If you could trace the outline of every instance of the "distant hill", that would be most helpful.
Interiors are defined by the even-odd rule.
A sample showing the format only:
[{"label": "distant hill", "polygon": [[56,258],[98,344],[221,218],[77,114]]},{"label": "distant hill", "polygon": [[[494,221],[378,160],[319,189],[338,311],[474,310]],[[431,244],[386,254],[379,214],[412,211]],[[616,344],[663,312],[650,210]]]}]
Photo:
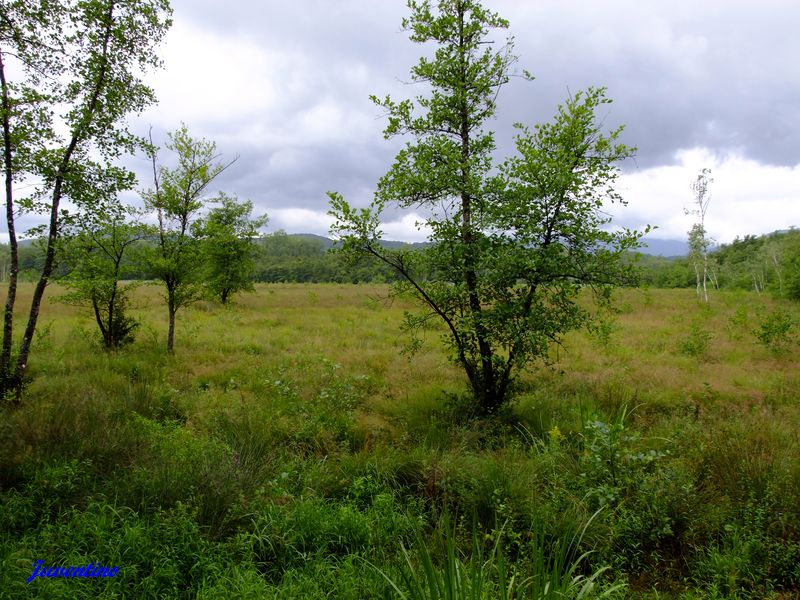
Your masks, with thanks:
[{"label": "distant hill", "polygon": [[333,241],[326,237],[314,234],[301,233],[299,234],[287,234],[289,237],[302,239],[315,242],[319,244],[324,250],[330,249],[333,245]]},{"label": "distant hill", "polygon": [[[654,238],[647,238],[639,251],[645,254],[668,257],[685,257],[689,251],[686,241]],[[328,237],[307,233],[300,233],[296,234],[285,234],[289,237],[314,242],[326,252],[335,243]],[[388,240],[382,240],[381,244],[387,248],[394,249],[404,247],[411,249],[426,247],[427,242],[408,242]],[[19,247],[24,248],[33,247],[37,240],[32,239],[19,240]]]},{"label": "distant hill", "polygon": [[643,242],[643,246],[638,250],[643,253],[657,256],[672,257],[685,257],[688,253],[688,245],[686,241],[682,240],[677,240],[653,238],[646,238]]},{"label": "distant hill", "polygon": [[[646,254],[669,257],[685,256],[688,252],[688,247],[685,241],[653,238],[647,238],[644,245],[639,251]],[[318,242],[326,251],[333,246],[333,241],[326,237],[313,234],[287,234],[291,237],[299,238]],[[410,243],[401,241],[383,240],[381,244],[385,247],[394,249],[402,247],[412,248],[421,248],[428,244],[424,242]]]},{"label": "distant hill", "polygon": [[[321,245],[323,249],[328,250],[333,246],[334,242],[329,238],[314,234],[298,233],[300,234],[286,234],[290,237],[303,239],[316,242]],[[394,249],[404,247],[412,249],[424,247],[428,243],[411,243],[399,241],[386,240],[382,240],[381,245],[387,248]]]}]

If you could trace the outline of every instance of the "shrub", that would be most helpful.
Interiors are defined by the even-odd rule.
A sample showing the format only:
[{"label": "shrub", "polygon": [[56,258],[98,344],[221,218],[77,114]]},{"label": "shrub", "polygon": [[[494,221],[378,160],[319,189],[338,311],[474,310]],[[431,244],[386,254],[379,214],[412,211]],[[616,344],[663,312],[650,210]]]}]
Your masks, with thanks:
[{"label": "shrub", "polygon": [[630,489],[640,484],[646,474],[651,471],[654,464],[664,457],[665,453],[652,449],[638,450],[633,446],[639,439],[639,435],[626,427],[625,422],[628,415],[627,408],[623,407],[610,424],[597,419],[588,421],[585,425],[583,435],[583,451],[580,459],[581,473],[580,477],[586,489],[586,496],[594,510],[607,505],[615,506]]},{"label": "shrub", "polygon": [[691,325],[689,334],[681,341],[680,348],[682,353],[695,358],[701,358],[707,355],[713,334],[709,331],[701,327],[699,323],[695,322]]},{"label": "shrub", "polygon": [[787,312],[781,309],[775,309],[768,314],[759,324],[758,328],[754,332],[758,342],[776,356],[781,356],[786,354],[789,349],[795,342],[794,332],[795,326],[795,322],[792,316]]}]

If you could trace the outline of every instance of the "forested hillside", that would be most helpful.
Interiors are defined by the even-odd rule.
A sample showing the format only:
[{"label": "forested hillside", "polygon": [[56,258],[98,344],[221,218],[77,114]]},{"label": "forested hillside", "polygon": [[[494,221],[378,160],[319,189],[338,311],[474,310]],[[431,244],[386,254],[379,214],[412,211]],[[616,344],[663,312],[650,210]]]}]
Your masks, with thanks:
[{"label": "forested hillside", "polygon": [[[377,283],[393,281],[396,277],[388,268],[372,261],[349,263],[337,254],[329,252],[333,245],[333,241],[325,237],[308,234],[289,234],[279,231],[257,240],[255,266],[252,275],[253,281],[266,283],[289,282],[307,283],[312,282],[352,283],[370,282]],[[20,272],[23,279],[33,279],[41,266],[44,256],[42,245],[37,240],[29,240],[20,245]],[[154,275],[142,259],[141,249],[148,244],[142,241],[138,252],[133,252],[124,259],[124,278],[130,280],[154,280]],[[0,280],[6,281],[9,269],[9,249],[7,244],[0,244]],[[64,277],[69,273],[69,265],[62,260],[56,267],[55,278]],[[413,249],[422,245],[387,241],[386,247]]]},{"label": "forested hillside", "polygon": [[[252,277],[255,282],[274,283],[326,283],[379,283],[395,281],[397,275],[384,265],[374,261],[349,263],[336,253],[328,252],[333,246],[333,241],[325,237],[308,234],[289,234],[279,231],[258,239],[255,267]],[[762,236],[748,235],[717,247],[709,255],[712,287],[767,292],[794,299],[800,298],[800,231],[792,229]],[[671,257],[657,256],[639,252],[634,258],[641,271],[641,284],[657,288],[690,288],[696,285],[695,271],[689,257]],[[22,274],[35,272],[41,265],[44,255],[41,247],[36,241],[29,241],[20,247],[20,269]],[[126,259],[125,275],[126,279],[141,280],[153,279],[152,275],[134,253]],[[5,280],[8,270],[8,246],[3,243],[0,247],[0,279]],[[386,247],[414,250],[424,245],[387,241]],[[67,266],[62,264],[56,267],[56,274],[62,277],[67,274]]]}]

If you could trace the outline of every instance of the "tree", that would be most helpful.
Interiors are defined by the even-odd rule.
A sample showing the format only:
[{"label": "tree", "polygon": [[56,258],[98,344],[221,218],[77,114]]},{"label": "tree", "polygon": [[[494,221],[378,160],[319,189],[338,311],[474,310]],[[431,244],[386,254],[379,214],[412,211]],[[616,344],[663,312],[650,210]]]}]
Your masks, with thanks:
[{"label": "tree", "polygon": [[800,232],[793,228],[785,234],[782,253],[785,273],[783,286],[785,295],[789,298],[795,300],[800,300]]},{"label": "tree", "polygon": [[710,176],[710,169],[703,168],[691,186],[694,197],[695,208],[686,213],[696,215],[698,220],[692,227],[688,234],[689,253],[696,275],[696,291],[698,298],[702,298],[708,303],[707,283],[709,276],[709,265],[708,252],[713,240],[708,238],[705,226],[705,218],[711,198],[709,186],[713,181]]},{"label": "tree", "polygon": [[773,269],[777,279],[778,289],[777,291],[779,296],[784,296],[783,273],[783,264],[785,261],[785,251],[789,236],[787,235],[781,240],[777,234],[773,234],[767,237],[762,247],[762,255],[765,261]]},{"label": "tree", "polygon": [[265,214],[256,218],[251,217],[253,206],[251,201],[240,202],[234,197],[230,197],[222,193],[217,200],[221,205],[211,210],[205,219],[197,221],[193,228],[194,235],[202,240],[203,256],[206,271],[204,276],[205,284],[211,295],[225,304],[232,295],[240,291],[252,291],[257,256],[259,249],[255,239],[259,230],[267,224],[268,220]]},{"label": "tree", "polygon": [[[592,322],[591,314],[576,301],[581,286],[594,286],[605,300],[609,285],[630,281],[631,269],[620,262],[621,252],[636,246],[639,234],[625,230],[615,233],[604,230],[608,220],[601,211],[603,200],[621,200],[613,188],[617,162],[633,152],[618,141],[619,129],[604,135],[595,117],[596,108],[607,102],[601,89],[578,94],[559,109],[554,122],[531,130],[523,128],[516,141],[519,155],[497,169],[493,163],[494,137],[484,126],[494,114],[498,89],[507,82],[514,59],[511,41],[497,48],[488,42],[489,30],[506,28],[508,23],[473,0],[441,0],[435,10],[429,1],[409,2],[411,16],[402,23],[415,43],[436,42],[434,59],[422,58],[412,70],[412,80],[430,85],[430,93],[413,101],[373,100],[389,114],[385,136],[406,135],[411,138],[380,182],[370,208],[353,209],[339,193],[329,193],[335,222],[332,230],[343,252],[351,256],[370,255],[392,266],[404,278],[399,288],[417,298],[422,312],[407,315],[405,326],[413,332],[431,319],[439,319],[447,329],[444,339],[453,360],[463,368],[478,404],[486,414],[495,411],[508,397],[517,373],[537,359],[546,359],[550,344],[559,342],[566,331]],[[432,244],[421,251],[388,250],[380,245],[380,212],[388,205],[424,210]]]},{"label": "tree", "polygon": [[[154,102],[153,91],[142,83],[140,76],[160,63],[155,50],[171,24],[168,0],[143,0],[136,2],[113,0],[11,0],[0,5],[0,120],[2,124],[2,157],[5,185],[6,216],[11,258],[0,361],[0,393],[15,391],[15,403],[21,398],[30,350],[44,293],[54,267],[57,243],[64,214],[62,203],[66,198],[79,210],[92,210],[100,199],[111,197],[135,184],[133,174],[111,164],[121,153],[133,151],[139,140],[126,130],[124,118]],[[13,357],[13,321],[19,266],[16,220],[19,210],[47,215],[44,259],[19,348]],[[21,188],[27,195],[17,196]]]},{"label": "tree", "polygon": [[91,308],[100,332],[105,349],[115,349],[132,341],[134,328],[138,327],[138,322],[127,314],[130,293],[138,283],[122,284],[124,259],[133,245],[145,237],[146,230],[140,223],[129,221],[130,216],[136,216],[136,211],[129,207],[117,206],[115,210],[107,210],[90,220],[82,219],[74,227],[74,232],[65,236],[61,246],[63,260],[70,272],[62,281],[71,291],[59,299],[63,302],[78,306]]},{"label": "tree", "polygon": [[202,298],[203,286],[200,277],[202,262],[198,259],[201,250],[199,240],[191,234],[191,225],[207,200],[206,194],[211,183],[237,159],[226,164],[219,162],[215,143],[204,139],[193,139],[184,123],[180,128],[169,135],[169,141],[165,146],[177,155],[177,166],[170,168],[159,164],[156,150],[151,153],[154,187],[142,193],[146,206],[156,212],[158,222],[157,229],[157,243],[150,256],[150,267],[165,286],[169,322],[167,348],[170,353],[174,352],[175,317],[178,310]]}]

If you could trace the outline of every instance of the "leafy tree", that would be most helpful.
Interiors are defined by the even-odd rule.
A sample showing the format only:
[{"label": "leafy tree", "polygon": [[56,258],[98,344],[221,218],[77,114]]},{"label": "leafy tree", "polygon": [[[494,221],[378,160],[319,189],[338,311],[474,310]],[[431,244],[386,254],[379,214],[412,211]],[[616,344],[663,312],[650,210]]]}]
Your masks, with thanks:
[{"label": "leafy tree", "polygon": [[105,212],[89,220],[80,220],[72,234],[67,234],[61,242],[62,262],[69,268],[69,273],[62,281],[71,291],[59,299],[63,302],[78,306],[91,308],[102,337],[104,346],[108,349],[114,349],[133,341],[133,330],[138,326],[138,322],[127,314],[130,292],[138,283],[122,284],[124,264],[123,260],[133,246],[145,237],[146,229],[139,223],[130,221],[128,217],[135,216],[136,211],[128,207],[118,206],[116,210]]},{"label": "leafy tree", "polygon": [[225,304],[232,295],[240,291],[252,291],[257,255],[259,248],[256,242],[257,231],[268,223],[266,215],[255,218],[251,217],[253,206],[251,201],[240,202],[234,197],[229,197],[223,193],[217,201],[222,205],[211,210],[205,219],[197,221],[193,227],[193,234],[203,240],[203,255],[206,272],[204,276],[206,286],[211,294]]},{"label": "leafy tree", "polygon": [[[489,30],[506,28],[508,23],[473,0],[441,0],[434,9],[430,1],[410,2],[411,16],[402,23],[415,43],[436,42],[434,58],[422,58],[412,70],[412,81],[429,84],[430,93],[413,101],[373,100],[389,114],[385,136],[408,135],[411,139],[380,182],[371,207],[355,210],[338,193],[329,193],[335,223],[331,232],[338,237],[343,252],[352,256],[370,255],[392,266],[404,279],[399,288],[418,299],[422,312],[407,315],[406,326],[413,332],[431,319],[438,319],[446,326],[445,342],[454,361],[464,369],[475,397],[484,412],[493,412],[508,398],[515,375],[536,359],[546,359],[551,343],[558,343],[565,331],[592,323],[592,315],[577,302],[581,286],[594,286],[606,300],[609,285],[630,281],[631,269],[620,261],[622,252],[636,246],[639,235],[630,231],[606,232],[607,219],[601,211],[604,200],[620,201],[613,187],[617,172],[616,163],[633,152],[618,141],[619,129],[604,135],[594,113],[607,101],[601,88],[578,94],[559,109],[554,121],[531,130],[522,127],[516,141],[519,155],[505,162],[499,170],[493,165],[494,135],[484,127],[494,114],[498,89],[508,80],[514,59],[511,41],[499,47],[489,44]],[[380,245],[380,212],[389,204],[420,209],[426,214],[432,246],[419,251],[390,250]]]},{"label": "leafy tree", "polygon": [[[32,342],[45,289],[54,268],[56,248],[63,219],[62,201],[68,199],[80,210],[94,210],[102,200],[115,197],[120,190],[132,187],[135,179],[129,171],[110,165],[121,153],[133,151],[139,140],[125,129],[125,116],[154,102],[153,92],[139,80],[142,74],[160,63],[154,50],[169,28],[171,10],[167,0],[143,0],[136,2],[113,0],[10,0],[0,4],[0,118],[2,129],[2,163],[11,261],[4,316],[2,353],[0,357],[0,393],[15,391],[16,403],[20,400]],[[19,265],[16,219],[20,211],[39,213],[47,216],[44,259],[33,295],[27,323],[15,358],[13,354],[13,320]]]},{"label": "leafy tree", "polygon": [[152,152],[154,187],[142,193],[148,208],[157,213],[157,245],[150,254],[149,266],[165,287],[169,322],[167,348],[170,353],[174,352],[175,315],[179,309],[196,301],[202,297],[203,287],[201,277],[202,261],[198,260],[201,251],[199,240],[191,234],[191,225],[207,200],[206,195],[209,186],[233,161],[227,164],[219,162],[215,143],[209,140],[192,138],[185,124],[170,135],[166,147],[177,155],[177,164],[173,169],[159,164],[156,150]]}]

